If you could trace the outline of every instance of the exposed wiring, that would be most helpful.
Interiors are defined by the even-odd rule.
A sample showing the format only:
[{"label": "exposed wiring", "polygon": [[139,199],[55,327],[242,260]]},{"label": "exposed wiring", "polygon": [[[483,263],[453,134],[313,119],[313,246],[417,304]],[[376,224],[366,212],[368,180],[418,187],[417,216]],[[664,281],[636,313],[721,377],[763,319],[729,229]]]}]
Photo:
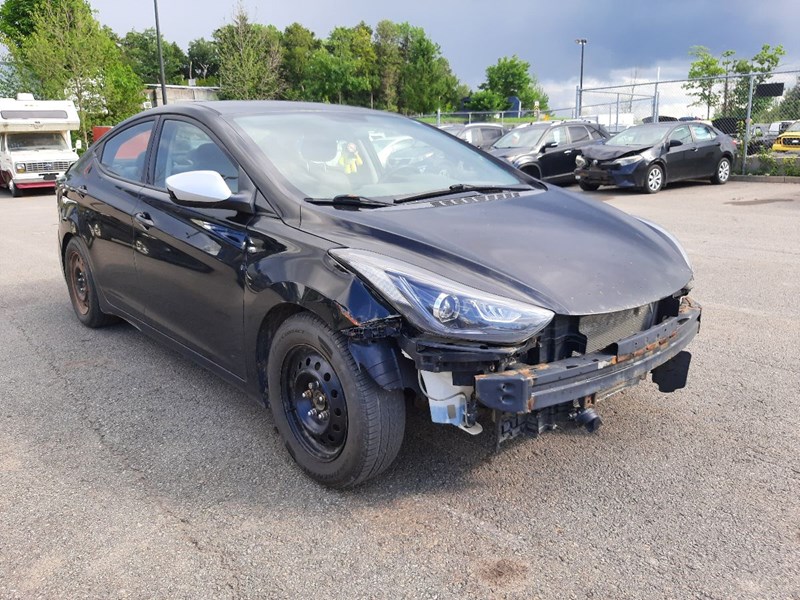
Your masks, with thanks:
[{"label": "exposed wiring", "polygon": [[466,396],[463,392],[459,391],[449,396],[442,398],[437,398],[433,397],[428,393],[421,374],[421,371],[418,371],[418,382],[421,390],[423,394],[427,398],[434,401],[439,402],[447,401],[460,396],[466,401]]}]

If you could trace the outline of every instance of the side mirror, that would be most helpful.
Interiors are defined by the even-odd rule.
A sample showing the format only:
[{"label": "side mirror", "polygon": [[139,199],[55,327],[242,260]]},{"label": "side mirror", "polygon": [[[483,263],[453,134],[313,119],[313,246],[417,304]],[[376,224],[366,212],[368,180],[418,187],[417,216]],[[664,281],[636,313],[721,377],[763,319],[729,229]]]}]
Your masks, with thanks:
[{"label": "side mirror", "polygon": [[201,208],[228,209],[251,214],[253,210],[252,203],[243,195],[234,195],[220,174],[216,171],[202,170],[180,173],[167,177],[166,184],[171,197],[175,203],[183,206]]},{"label": "side mirror", "polygon": [[549,149],[555,148],[558,146],[558,142],[552,141],[547,143],[542,147],[542,151],[545,151]]},{"label": "side mirror", "polygon": [[670,139],[672,140],[669,140],[668,146],[670,149],[675,147],[682,146],[683,144],[680,140],[674,139]]}]

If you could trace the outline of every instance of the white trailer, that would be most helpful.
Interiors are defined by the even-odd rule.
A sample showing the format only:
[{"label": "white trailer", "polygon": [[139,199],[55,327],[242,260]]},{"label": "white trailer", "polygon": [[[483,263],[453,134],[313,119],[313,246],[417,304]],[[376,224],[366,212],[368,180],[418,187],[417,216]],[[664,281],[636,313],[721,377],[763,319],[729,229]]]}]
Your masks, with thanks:
[{"label": "white trailer", "polygon": [[69,131],[79,129],[79,117],[72,101],[38,101],[30,94],[18,94],[17,98],[0,98],[0,184],[8,189],[13,196],[19,196],[22,190],[36,188],[55,188],[56,182],[79,157],[73,150]]}]

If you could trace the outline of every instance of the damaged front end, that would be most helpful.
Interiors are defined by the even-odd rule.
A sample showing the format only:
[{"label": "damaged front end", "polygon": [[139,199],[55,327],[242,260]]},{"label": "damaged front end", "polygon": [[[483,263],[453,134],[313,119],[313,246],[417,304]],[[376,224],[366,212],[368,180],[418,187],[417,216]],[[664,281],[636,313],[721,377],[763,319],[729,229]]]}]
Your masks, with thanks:
[{"label": "damaged front end", "polygon": [[[509,347],[449,343],[405,335],[396,321],[388,328],[384,324],[355,329],[350,334],[361,343],[377,327],[382,334],[388,332],[404,356],[394,364],[389,351],[383,350],[366,363],[387,382],[386,373],[412,364],[418,378],[414,390],[428,398],[433,422],[455,425],[472,434],[480,433],[479,412],[490,412],[498,444],[521,435],[535,436],[568,420],[594,432],[602,422],[595,410],[596,402],[644,380],[649,373],[662,392],[669,393],[685,386],[691,355],[684,350],[699,330],[701,307],[688,296],[678,296],[633,309],[600,315],[576,316],[557,316],[542,332],[524,345]],[[406,372],[403,385],[409,386],[410,375]],[[401,385],[399,376],[393,385]]]}]

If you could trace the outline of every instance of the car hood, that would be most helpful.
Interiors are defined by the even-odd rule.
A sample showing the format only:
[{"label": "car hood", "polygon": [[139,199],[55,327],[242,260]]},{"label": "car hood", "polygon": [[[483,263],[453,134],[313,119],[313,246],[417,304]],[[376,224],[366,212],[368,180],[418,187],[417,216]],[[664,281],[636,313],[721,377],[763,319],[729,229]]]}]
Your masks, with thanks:
[{"label": "car hood", "polygon": [[491,154],[499,158],[508,159],[514,157],[533,153],[534,149],[530,147],[513,147],[509,148],[490,148],[486,150]]},{"label": "car hood", "polygon": [[662,234],[640,221],[610,206],[553,188],[544,191],[514,192],[485,196],[456,196],[412,203],[384,209],[348,210],[310,205],[302,206],[301,229],[345,247],[367,250],[405,261],[466,285],[513,299],[532,302],[561,314],[578,315],[610,312],[644,305],[670,295],[679,290],[690,280],[692,273],[678,248]]},{"label": "car hood", "polygon": [[594,144],[583,149],[583,155],[588,159],[594,159],[602,161],[607,160],[611,160],[651,150],[655,146],[643,146],[639,147],[629,146],[609,146],[605,144]]}]

